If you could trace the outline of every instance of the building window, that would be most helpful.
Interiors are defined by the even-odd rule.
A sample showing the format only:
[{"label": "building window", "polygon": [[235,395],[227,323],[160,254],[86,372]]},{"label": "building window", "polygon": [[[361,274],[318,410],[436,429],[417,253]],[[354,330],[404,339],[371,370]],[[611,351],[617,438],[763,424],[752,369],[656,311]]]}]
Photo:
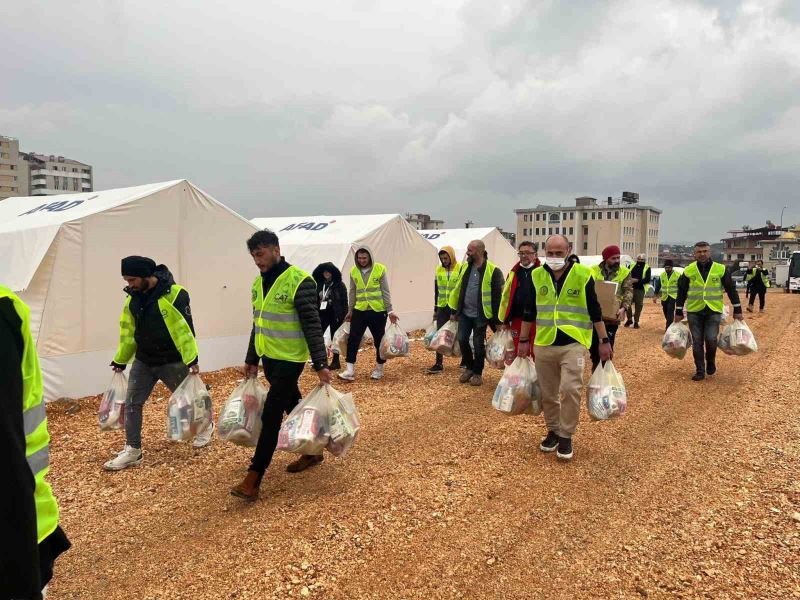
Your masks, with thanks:
[{"label": "building window", "polygon": [[588,226],[584,226],[583,229],[583,235],[586,236],[588,235]]},{"label": "building window", "polygon": [[598,220],[602,220],[602,211],[599,211],[597,214],[597,216]]},{"label": "building window", "polygon": [[614,217],[615,219],[619,219],[619,211],[615,211],[615,217]]},{"label": "building window", "polygon": [[562,220],[566,220],[567,218],[567,213],[565,212],[563,213],[562,214]]},{"label": "building window", "polygon": [[596,217],[596,214],[597,213],[593,212],[591,214],[591,218],[593,221]]},{"label": "building window", "polygon": [[535,216],[537,222],[538,221],[540,220],[540,214],[538,213],[537,212]]},{"label": "building window", "polygon": [[569,227],[569,235],[574,235],[574,229],[573,227]]},{"label": "building window", "polygon": [[608,213],[607,211],[607,219],[611,219],[611,214],[613,214],[609,211]]},{"label": "building window", "polygon": [[552,227],[549,227],[548,230],[548,235],[552,235]]},{"label": "building window", "polygon": [[588,214],[589,213],[585,212],[583,214],[583,221],[588,220]]},{"label": "building window", "polygon": [[574,212],[570,212],[569,215],[570,220],[574,220]]},{"label": "building window", "polygon": [[589,242],[585,241],[583,243],[583,249],[584,251],[588,250],[588,243]]}]

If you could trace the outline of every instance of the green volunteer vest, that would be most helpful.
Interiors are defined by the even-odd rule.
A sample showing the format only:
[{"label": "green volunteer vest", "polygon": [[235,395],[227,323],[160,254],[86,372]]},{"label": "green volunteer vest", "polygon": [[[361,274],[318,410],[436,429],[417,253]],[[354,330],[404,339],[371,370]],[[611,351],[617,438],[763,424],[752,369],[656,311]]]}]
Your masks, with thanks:
[{"label": "green volunteer vest", "polygon": [[[746,277],[746,281],[750,281],[755,278],[756,274],[756,268],[748,270]],[[760,276],[763,283],[766,288],[770,288],[770,283],[768,277],[761,273]]]},{"label": "green volunteer vest", "polygon": [[[180,353],[184,364],[189,365],[198,358],[198,350],[195,338],[189,325],[181,313],[174,307],[174,303],[180,291],[185,288],[173,283],[168,294],[161,296],[158,300],[159,309],[176,348]],[[120,319],[120,338],[118,350],[113,362],[119,364],[127,364],[133,360],[137,347],[134,336],[135,330],[135,321],[129,308],[131,297],[129,296],[124,305]]]},{"label": "green volunteer vest", "polygon": [[[616,297],[621,301],[623,299],[622,286],[623,283],[626,278],[630,274],[631,270],[623,265],[620,265],[616,275],[612,280],[618,284]],[[605,280],[599,263],[590,268],[591,276],[597,281],[601,281]]]},{"label": "green volunteer vest", "polygon": [[[493,273],[497,266],[486,260],[486,266],[482,280],[481,287],[481,301],[485,319],[492,319],[491,281]],[[450,297],[450,306],[453,310],[457,310],[457,307],[464,273],[466,273],[468,267],[468,263],[464,263],[454,288]]]},{"label": "green volunteer vest", "polygon": [[439,309],[447,306],[450,295],[457,282],[460,266],[457,262],[450,271],[439,265],[436,270],[437,301],[436,305]]},{"label": "green volunteer vest", "polygon": [[723,313],[723,292],[722,279],[725,273],[725,266],[714,261],[708,275],[708,279],[704,281],[697,266],[697,262],[693,262],[684,270],[684,274],[689,280],[689,288],[685,308],[689,312],[700,312],[707,306],[714,312]]},{"label": "green volunteer vest", "polygon": [[669,277],[665,271],[660,274],[661,292],[661,300],[666,302],[668,298],[676,299],[678,290],[677,283],[680,275],[677,271],[673,270]]},{"label": "green volunteer vest", "polygon": [[380,263],[373,263],[372,271],[369,278],[368,283],[364,283],[362,274],[358,266],[354,265],[351,271],[351,279],[356,291],[356,302],[354,307],[356,310],[363,311],[370,309],[376,312],[382,312],[386,310],[380,285],[381,277],[386,273],[386,267]]},{"label": "green volunteer vest", "polygon": [[498,319],[503,323],[507,319],[510,308],[511,300],[511,290],[513,287],[514,281],[516,277],[516,272],[512,270],[506,279],[501,298],[499,309]]},{"label": "green volunteer vest", "polygon": [[453,279],[453,286],[450,293],[447,304],[451,310],[456,311],[460,292],[460,284],[463,274],[468,266],[468,262],[458,263],[456,270],[454,268]]},{"label": "green volunteer vest", "polygon": [[587,283],[594,273],[588,268],[579,264],[574,264],[567,275],[560,293],[557,298],[555,286],[550,274],[542,266],[533,270],[532,279],[536,294],[536,331],[534,344],[540,346],[550,346],[555,341],[558,329],[563,331],[587,348],[591,346],[593,326],[589,314],[585,289]]},{"label": "green volunteer vest", "polygon": [[296,266],[291,266],[279,276],[269,290],[265,299],[264,295],[261,275],[253,282],[252,292],[253,314],[255,334],[255,348],[258,356],[298,363],[305,363],[310,356],[307,344],[294,303],[296,292],[301,282],[311,277]]},{"label": "green volunteer vest", "polygon": [[49,469],[49,443],[50,439],[48,431],[41,373],[35,346],[30,330],[30,313],[28,307],[8,288],[0,285],[0,298],[6,297],[10,298],[21,320],[21,333],[24,345],[21,366],[23,381],[23,397],[22,402],[23,422],[26,446],[26,459],[35,479],[34,497],[37,520],[37,535],[39,544],[57,528],[59,513],[56,499],[49,484],[45,479]]}]

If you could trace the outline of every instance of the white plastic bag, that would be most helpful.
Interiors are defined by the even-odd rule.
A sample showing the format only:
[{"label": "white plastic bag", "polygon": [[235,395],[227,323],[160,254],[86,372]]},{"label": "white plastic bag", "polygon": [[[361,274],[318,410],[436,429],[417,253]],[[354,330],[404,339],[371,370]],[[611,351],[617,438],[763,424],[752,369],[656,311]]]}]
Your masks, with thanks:
[{"label": "white plastic bag", "polygon": [[326,449],[335,456],[343,456],[355,442],[360,430],[360,416],[351,393],[342,394],[329,385],[325,385],[323,389],[329,395],[331,402],[328,423],[330,439]]},{"label": "white plastic bag", "polygon": [[409,356],[409,339],[407,335],[398,324],[392,322],[386,330],[380,344],[380,355],[383,360],[387,360],[399,357]]},{"label": "white plastic bag", "polygon": [[167,438],[173,441],[187,441],[192,439],[200,432],[205,430],[210,424],[212,420],[212,401],[205,385],[199,375],[190,373],[172,394],[167,405]]},{"label": "white plastic bag", "polygon": [[494,334],[489,340],[486,345],[486,360],[492,366],[499,369],[503,369],[515,359],[513,332],[509,329],[505,329]]},{"label": "white plastic bag", "polygon": [[225,403],[218,418],[217,429],[220,438],[241,446],[252,447],[257,445],[262,427],[262,413],[268,390],[256,377],[248,377],[234,390]]},{"label": "white plastic bag", "polygon": [[124,428],[125,416],[125,405],[127,393],[128,381],[127,377],[123,371],[113,373],[109,387],[103,396],[99,406],[98,415],[99,426],[101,431],[108,431],[120,429]]},{"label": "white plastic bag", "polygon": [[436,323],[434,320],[427,328],[423,340],[423,344],[426,349],[431,350],[431,344],[437,333],[437,328]]},{"label": "white plastic bag", "polygon": [[350,330],[350,322],[345,320],[337,330],[332,339],[331,346],[332,353],[341,355],[342,356],[346,356]]},{"label": "white plastic bag", "polygon": [[451,356],[455,357],[460,356],[460,347],[457,340],[458,324],[456,321],[448,321],[439,329],[431,342],[429,349],[445,356]]},{"label": "white plastic bag", "polygon": [[605,420],[620,416],[625,412],[627,405],[627,397],[622,375],[614,368],[613,364],[609,359],[604,366],[598,365],[589,381],[587,391],[588,395],[587,402],[588,413],[593,420]]},{"label": "white plastic bag", "polygon": [[495,409],[507,415],[516,415],[528,413],[537,415],[541,413],[541,394],[533,361],[528,358],[517,357],[505,370],[497,386],[491,403]]},{"label": "white plastic bag", "polygon": [[692,345],[692,338],[690,330],[684,320],[679,322],[670,324],[665,333],[662,340],[662,348],[668,356],[678,359],[683,359],[689,349]]},{"label": "white plastic bag", "polygon": [[740,356],[749,354],[757,351],[758,347],[754,336],[752,332],[744,321],[734,320],[731,324],[724,328],[719,337],[718,342],[718,348],[726,354]]},{"label": "white plastic bag", "polygon": [[277,449],[289,452],[307,455],[321,455],[330,440],[329,427],[328,422],[331,404],[329,395],[324,393],[324,387],[318,386],[304,399],[295,407],[284,422],[279,433]]}]

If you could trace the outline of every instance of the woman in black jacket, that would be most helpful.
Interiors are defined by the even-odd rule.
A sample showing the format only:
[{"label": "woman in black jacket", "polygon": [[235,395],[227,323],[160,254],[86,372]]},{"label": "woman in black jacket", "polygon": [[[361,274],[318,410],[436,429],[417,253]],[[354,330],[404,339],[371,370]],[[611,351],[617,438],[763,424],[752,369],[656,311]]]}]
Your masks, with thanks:
[{"label": "woman in black jacket", "polygon": [[[312,275],[317,284],[318,302],[323,334],[328,327],[330,327],[330,335],[333,336],[343,322],[348,310],[348,292],[340,271],[333,263],[325,262],[315,268]],[[330,366],[332,370],[340,369],[340,358],[338,354],[334,354]]]}]

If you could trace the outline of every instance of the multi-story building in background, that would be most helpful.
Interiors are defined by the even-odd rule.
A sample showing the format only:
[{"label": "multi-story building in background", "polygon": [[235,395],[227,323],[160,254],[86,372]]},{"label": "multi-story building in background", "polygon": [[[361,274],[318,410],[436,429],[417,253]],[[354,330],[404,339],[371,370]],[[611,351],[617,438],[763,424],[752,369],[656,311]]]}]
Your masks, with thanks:
[{"label": "multi-story building in background", "polygon": [[517,241],[530,240],[541,249],[548,235],[557,234],[565,235],[573,245],[573,251],[580,255],[599,255],[606,246],[618,245],[623,253],[634,257],[640,253],[646,254],[649,265],[658,267],[660,221],[661,209],[639,204],[639,194],[631,192],[623,192],[622,197],[615,199],[609,196],[604,203],[592,197],[578,197],[572,206],[560,206],[539,205],[534,208],[516,209],[517,225]]},{"label": "multi-story building in background", "polygon": [[444,224],[443,220],[432,219],[430,215],[418,213],[407,213],[405,217],[408,223],[417,230],[438,230],[443,228]]},{"label": "multi-story building in background", "polygon": [[769,258],[764,256],[764,249],[763,242],[777,239],[790,228],[781,228],[768,221],[765,227],[753,227],[745,226],[739,229],[729,231],[727,237],[721,240],[724,245],[723,252],[723,262],[731,267],[750,266],[754,261]]},{"label": "multi-story building in background", "polygon": [[93,168],[89,165],[63,156],[38,154],[34,152],[23,152],[19,150],[19,143],[17,139],[0,135],[0,200],[13,196],[39,196],[93,191]]}]

